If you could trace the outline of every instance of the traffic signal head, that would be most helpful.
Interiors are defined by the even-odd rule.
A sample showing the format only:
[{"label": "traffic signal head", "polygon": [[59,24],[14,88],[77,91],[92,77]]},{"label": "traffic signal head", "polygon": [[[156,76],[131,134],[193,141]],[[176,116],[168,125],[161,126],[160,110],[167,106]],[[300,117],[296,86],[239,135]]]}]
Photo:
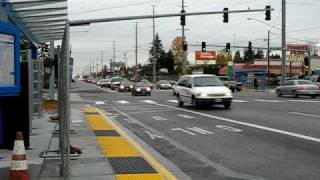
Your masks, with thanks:
[{"label": "traffic signal head", "polygon": [[226,52],[230,52],[230,43],[226,43]]},{"label": "traffic signal head", "polygon": [[252,51],[252,43],[253,42],[249,41],[248,46],[249,51]]},{"label": "traffic signal head", "polygon": [[[186,20],[185,15],[181,15],[180,18],[180,24],[181,26],[185,26],[186,24]],[[181,10],[181,13],[185,13],[185,11],[183,10]]]},{"label": "traffic signal head", "polygon": [[204,52],[206,51],[206,42],[202,42],[202,50],[201,48],[202,52]]},{"label": "traffic signal head", "polygon": [[183,41],[182,43],[183,51],[187,51],[188,48],[187,41]]},{"label": "traffic signal head", "polygon": [[224,23],[228,23],[229,19],[228,8],[224,8],[223,11],[224,11],[223,16],[223,21]]},{"label": "traffic signal head", "polygon": [[271,19],[271,7],[269,4],[267,7],[266,5],[265,19],[265,20],[270,21]]},{"label": "traffic signal head", "polygon": [[304,59],[304,64],[305,66],[309,66],[309,59],[310,58],[306,57]]}]

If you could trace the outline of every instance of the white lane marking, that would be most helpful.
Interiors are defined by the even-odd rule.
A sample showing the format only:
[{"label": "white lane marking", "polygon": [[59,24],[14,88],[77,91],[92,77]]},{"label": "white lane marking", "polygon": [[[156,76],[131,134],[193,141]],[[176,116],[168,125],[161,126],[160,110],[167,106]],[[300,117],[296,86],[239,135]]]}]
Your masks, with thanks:
[{"label": "white lane marking", "polygon": [[238,129],[233,127],[222,125],[218,125],[215,127],[222,129],[233,132],[238,132],[236,133],[241,132],[243,131],[240,129]]},{"label": "white lane marking", "polygon": [[180,108],[169,106],[163,104],[155,103],[155,105],[174,109],[178,110],[195,114],[214,119],[226,122],[234,123],[235,124],[239,124],[245,126],[263,130],[280,134],[282,134],[298,138],[302,139],[316,142],[320,142],[320,139],[318,138],[313,137],[300,134],[282,130],[276,129],[254,124],[244,122],[236,120],[228,119],[230,118],[225,118],[208,114],[197,112],[190,110]]},{"label": "white lane marking", "polygon": [[95,101],[94,103],[97,105],[103,105],[106,104],[102,101]]},{"label": "white lane marking", "polygon": [[209,134],[214,134],[213,132],[197,127],[192,127],[190,128],[186,128],[188,129],[196,132],[200,134],[206,135]]},{"label": "white lane marking", "polygon": [[166,101],[174,103],[178,103],[178,100],[166,100]]},{"label": "white lane marking", "polygon": [[184,114],[180,114],[177,116],[187,119],[194,119],[195,117]]},{"label": "white lane marking", "polygon": [[167,119],[163,117],[157,116],[153,116],[152,118],[159,121],[166,121]]},{"label": "white lane marking", "polygon": [[188,134],[191,135],[195,136],[196,134],[193,133],[187,130],[185,130],[181,128],[173,128],[170,130],[175,131],[180,131]]},{"label": "white lane marking", "polygon": [[151,104],[155,104],[157,102],[150,100],[142,100],[142,102]]},{"label": "white lane marking", "polygon": [[259,99],[254,99],[254,101],[263,102],[277,103],[283,102],[285,101],[273,100]]},{"label": "white lane marking", "polygon": [[293,102],[298,102],[311,103],[319,103],[320,101],[304,100],[287,100]]},{"label": "white lane marking", "polygon": [[320,118],[320,115],[309,114],[296,112],[288,112],[291,114],[300,115],[304,116],[315,117]]},{"label": "white lane marking", "polygon": [[121,101],[113,101],[121,104],[129,104],[130,102],[123,100],[119,100]]},{"label": "white lane marking", "polygon": [[159,135],[151,133],[150,131],[145,131],[145,133],[147,133],[152,140],[157,139],[163,139],[163,137]]},{"label": "white lane marking", "polygon": [[241,100],[237,100],[233,99],[232,102],[244,103],[248,103],[250,101]]}]

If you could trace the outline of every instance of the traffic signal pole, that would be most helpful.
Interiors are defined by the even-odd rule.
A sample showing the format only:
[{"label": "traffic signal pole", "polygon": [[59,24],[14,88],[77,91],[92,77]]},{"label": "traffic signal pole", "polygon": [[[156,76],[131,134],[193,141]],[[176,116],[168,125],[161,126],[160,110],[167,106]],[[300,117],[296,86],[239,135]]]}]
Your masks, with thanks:
[{"label": "traffic signal pole", "polygon": [[286,1],[284,0],[282,0],[282,61],[281,78],[281,85],[284,85],[286,78]]},{"label": "traffic signal pole", "polygon": [[[186,67],[187,61],[186,63],[187,55],[186,56],[187,52],[183,49],[182,62],[182,74],[186,74]],[[185,24],[181,24],[182,28],[182,41],[185,42]],[[184,0],[182,0],[182,8],[181,13],[185,13],[184,6]]]},{"label": "traffic signal pole", "polygon": [[[152,15],[132,16],[122,17],[104,18],[94,19],[80,20],[76,20],[70,21],[70,26],[76,26],[89,25],[92,23],[100,23],[105,22],[122,21],[129,20],[146,19],[161,18],[170,17],[176,17],[184,15],[186,16],[190,16],[207,15],[222,14],[226,12],[224,11],[208,11],[206,12],[199,12],[181,13],[161,14]],[[260,12],[264,12],[267,10],[265,9],[248,9],[244,10],[229,10],[228,13],[243,13]],[[272,11],[275,9],[269,9]]]}]

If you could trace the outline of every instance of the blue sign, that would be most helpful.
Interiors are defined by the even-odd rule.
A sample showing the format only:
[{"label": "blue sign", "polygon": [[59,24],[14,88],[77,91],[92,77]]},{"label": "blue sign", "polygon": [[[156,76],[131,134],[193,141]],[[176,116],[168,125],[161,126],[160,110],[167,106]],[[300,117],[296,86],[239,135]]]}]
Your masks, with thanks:
[{"label": "blue sign", "polygon": [[4,22],[0,22],[0,96],[15,96],[19,95],[20,91],[20,34],[19,29],[15,26]]}]

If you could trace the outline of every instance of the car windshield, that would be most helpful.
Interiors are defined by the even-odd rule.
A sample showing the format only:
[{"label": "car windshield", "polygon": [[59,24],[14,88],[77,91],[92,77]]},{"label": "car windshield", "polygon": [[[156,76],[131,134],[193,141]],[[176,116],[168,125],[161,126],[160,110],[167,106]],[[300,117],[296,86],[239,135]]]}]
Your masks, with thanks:
[{"label": "car windshield", "polygon": [[170,84],[169,81],[163,80],[162,80],[157,83],[159,84]]},{"label": "car windshield", "polygon": [[194,86],[197,87],[215,86],[224,86],[220,79],[216,77],[212,76],[205,76],[201,77],[195,77],[194,80]]},{"label": "car windshield", "polygon": [[138,82],[134,85],[137,87],[146,87],[147,85],[147,83],[145,82]]},{"label": "car windshield", "polygon": [[228,77],[220,77],[219,76],[220,80],[224,81],[228,81]]},{"label": "car windshield", "polygon": [[305,80],[304,80],[297,81],[297,84],[300,85],[305,85],[312,84],[312,82]]}]

